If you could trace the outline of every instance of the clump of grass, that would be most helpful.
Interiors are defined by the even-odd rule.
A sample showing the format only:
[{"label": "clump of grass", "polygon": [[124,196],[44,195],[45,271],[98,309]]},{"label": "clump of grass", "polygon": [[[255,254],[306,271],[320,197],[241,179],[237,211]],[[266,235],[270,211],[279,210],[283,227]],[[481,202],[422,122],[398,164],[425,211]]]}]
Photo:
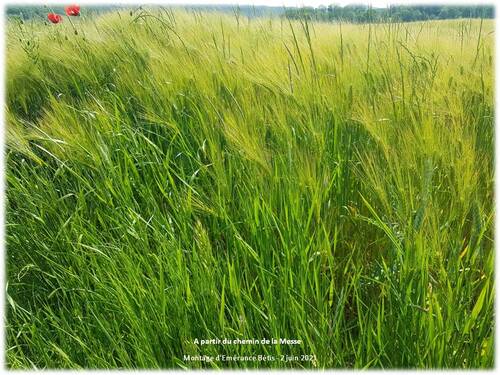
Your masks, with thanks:
[{"label": "clump of grass", "polygon": [[[138,9],[133,12],[108,13],[95,20],[76,21],[77,36],[69,25],[8,24],[7,87],[7,361],[9,368],[170,368],[174,367],[379,368],[491,368],[493,364],[493,50],[492,22],[471,20],[464,34],[462,20],[383,25],[326,24],[210,14]],[[295,338],[303,340],[301,347],[258,345],[200,347],[194,338]],[[198,363],[184,361],[183,354],[276,355],[275,362]],[[280,354],[315,354],[316,361],[279,362]],[[18,39],[33,34],[38,47],[23,48]]]}]

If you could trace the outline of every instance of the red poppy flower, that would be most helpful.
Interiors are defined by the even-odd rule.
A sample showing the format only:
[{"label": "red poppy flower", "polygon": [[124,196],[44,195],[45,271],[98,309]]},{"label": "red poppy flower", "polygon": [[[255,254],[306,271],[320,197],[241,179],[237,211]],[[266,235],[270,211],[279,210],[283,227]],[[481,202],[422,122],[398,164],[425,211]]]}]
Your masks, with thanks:
[{"label": "red poppy flower", "polygon": [[48,20],[53,23],[56,24],[63,21],[61,20],[63,20],[61,15],[53,13],[49,13],[47,16]]},{"label": "red poppy flower", "polygon": [[79,16],[80,12],[80,6],[76,5],[72,5],[65,7],[65,11],[68,16]]}]

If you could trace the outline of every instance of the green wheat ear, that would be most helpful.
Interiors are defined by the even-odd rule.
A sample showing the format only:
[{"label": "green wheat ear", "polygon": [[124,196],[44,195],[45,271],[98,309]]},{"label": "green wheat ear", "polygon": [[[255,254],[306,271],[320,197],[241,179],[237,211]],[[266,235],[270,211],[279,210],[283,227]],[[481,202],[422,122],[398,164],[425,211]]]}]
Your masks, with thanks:
[{"label": "green wheat ear", "polygon": [[421,227],[425,215],[425,211],[428,204],[429,196],[431,195],[432,183],[432,178],[434,169],[433,164],[431,158],[426,158],[424,164],[423,183],[421,197],[421,202],[419,206],[415,215],[413,227],[414,227],[415,231],[419,231]]}]

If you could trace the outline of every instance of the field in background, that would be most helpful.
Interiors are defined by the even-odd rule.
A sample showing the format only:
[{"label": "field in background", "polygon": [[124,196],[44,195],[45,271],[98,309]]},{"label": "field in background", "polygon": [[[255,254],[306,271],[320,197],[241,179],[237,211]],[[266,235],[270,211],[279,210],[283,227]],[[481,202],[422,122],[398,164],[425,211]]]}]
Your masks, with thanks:
[{"label": "field in background", "polygon": [[[112,13],[91,20],[85,17],[56,25],[11,21],[7,25],[6,263],[7,277],[6,361],[10,368],[306,367],[463,368],[492,367],[494,354],[493,193],[494,124],[493,91],[493,20],[465,20],[373,25],[328,24],[158,10]],[[183,355],[315,354],[314,361],[205,363],[184,361]],[[302,345],[198,346],[192,340],[216,338],[301,338]]]}]

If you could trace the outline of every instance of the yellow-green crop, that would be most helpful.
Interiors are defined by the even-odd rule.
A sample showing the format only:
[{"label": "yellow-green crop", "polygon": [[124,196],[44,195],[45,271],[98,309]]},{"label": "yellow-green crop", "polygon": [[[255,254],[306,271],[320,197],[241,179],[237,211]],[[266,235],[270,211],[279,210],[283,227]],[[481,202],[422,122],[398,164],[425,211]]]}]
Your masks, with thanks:
[{"label": "yellow-green crop", "polygon": [[[493,326],[494,290],[493,263],[493,70],[493,20],[465,20],[383,24],[315,23],[169,10],[154,8],[54,24],[7,22],[6,120],[7,136],[6,160],[7,324],[6,358],[9,368],[344,368],[492,368],[494,355]],[[199,345],[196,339],[299,339],[301,345]],[[219,355],[273,355],[275,361],[189,362],[184,356]]]}]

